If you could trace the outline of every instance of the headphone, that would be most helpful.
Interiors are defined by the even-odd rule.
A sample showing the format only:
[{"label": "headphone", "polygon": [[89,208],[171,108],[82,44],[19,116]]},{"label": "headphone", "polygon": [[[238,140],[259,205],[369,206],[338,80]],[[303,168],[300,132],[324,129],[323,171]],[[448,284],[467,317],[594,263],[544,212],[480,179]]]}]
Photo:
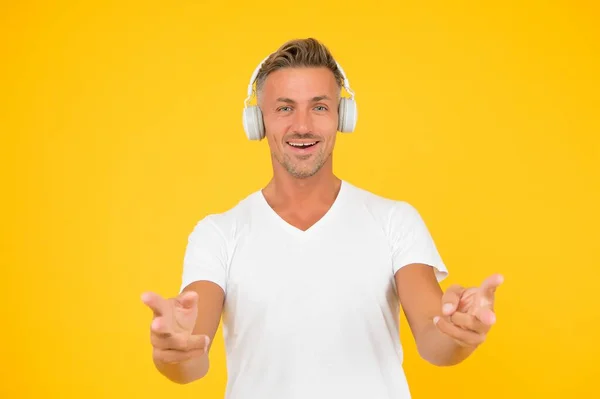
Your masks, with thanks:
[{"label": "headphone", "polygon": [[[264,123],[261,110],[258,105],[248,106],[248,102],[252,96],[254,83],[259,72],[263,64],[270,56],[268,56],[257,66],[252,75],[247,91],[247,97],[244,102],[243,119],[243,125],[246,135],[249,140],[254,140],[258,141],[263,139],[265,135]],[[350,88],[349,82],[341,66],[336,61],[336,65],[340,72],[343,78],[343,88],[350,94],[350,98],[342,97],[339,104],[338,111],[339,116],[338,123],[338,131],[344,133],[349,133],[354,131],[357,123],[357,108],[353,92]]]}]

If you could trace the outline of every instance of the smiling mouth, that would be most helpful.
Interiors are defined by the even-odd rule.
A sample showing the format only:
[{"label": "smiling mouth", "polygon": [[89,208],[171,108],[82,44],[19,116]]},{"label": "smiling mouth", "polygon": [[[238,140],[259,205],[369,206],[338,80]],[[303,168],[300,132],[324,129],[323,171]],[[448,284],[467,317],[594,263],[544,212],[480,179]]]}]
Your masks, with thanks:
[{"label": "smiling mouth", "polygon": [[293,148],[298,149],[307,149],[313,147],[320,142],[318,141],[305,141],[301,142],[297,141],[288,141],[287,144]]}]

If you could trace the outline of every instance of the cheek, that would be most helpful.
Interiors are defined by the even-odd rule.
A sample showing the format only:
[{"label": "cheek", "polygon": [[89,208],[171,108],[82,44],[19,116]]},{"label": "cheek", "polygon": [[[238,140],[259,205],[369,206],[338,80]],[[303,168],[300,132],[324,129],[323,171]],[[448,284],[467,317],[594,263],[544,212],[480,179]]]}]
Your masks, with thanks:
[{"label": "cheek", "polygon": [[327,119],[328,124],[331,130],[333,130],[337,131],[339,116],[337,112],[330,114],[328,118]]},{"label": "cheek", "polygon": [[278,152],[282,150],[282,148],[281,135],[273,134],[273,131],[267,129],[266,136],[270,148],[271,148],[272,151],[276,151]]},{"label": "cheek", "polygon": [[337,132],[335,133],[334,133],[330,136],[328,136],[326,140],[327,144],[327,146],[331,151],[335,145],[336,139],[337,135],[336,137]]},{"label": "cheek", "polygon": [[288,121],[283,118],[273,118],[273,120],[271,124],[271,129],[275,135],[283,136],[287,131],[290,127],[290,123],[288,123]]},{"label": "cheek", "polygon": [[267,118],[263,117],[263,122],[266,134],[266,136],[269,140],[274,142],[281,141],[281,139],[285,133],[286,129],[286,124],[282,123],[281,119],[273,118]]},{"label": "cheek", "polygon": [[313,119],[312,123],[312,127],[315,133],[323,136],[328,137],[333,134],[337,131],[338,124],[338,120],[331,115],[326,116],[317,116]]},{"label": "cheek", "polygon": [[329,117],[325,118],[317,125],[321,134],[325,135],[329,140],[335,139],[337,131],[338,125],[338,118]]}]

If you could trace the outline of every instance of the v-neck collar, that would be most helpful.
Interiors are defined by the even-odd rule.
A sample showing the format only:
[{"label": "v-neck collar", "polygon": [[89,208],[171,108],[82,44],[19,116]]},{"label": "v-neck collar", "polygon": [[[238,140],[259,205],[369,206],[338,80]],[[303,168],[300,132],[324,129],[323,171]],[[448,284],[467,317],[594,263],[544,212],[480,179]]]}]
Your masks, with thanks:
[{"label": "v-neck collar", "polygon": [[303,230],[294,226],[286,221],[270,206],[261,190],[257,190],[256,194],[259,203],[265,214],[285,230],[297,236],[306,237],[315,234],[323,228],[327,224],[329,220],[333,218],[340,208],[345,200],[348,188],[348,183],[343,180],[341,180],[340,188],[336,197],[331,206],[324,215],[311,226],[307,230]]}]

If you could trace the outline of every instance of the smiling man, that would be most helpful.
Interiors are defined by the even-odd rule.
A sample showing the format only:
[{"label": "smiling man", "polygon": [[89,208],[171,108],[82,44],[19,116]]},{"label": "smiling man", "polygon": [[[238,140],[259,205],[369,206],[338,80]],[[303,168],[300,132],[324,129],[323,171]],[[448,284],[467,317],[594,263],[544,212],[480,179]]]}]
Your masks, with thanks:
[{"label": "smiling man", "polygon": [[410,390],[403,369],[403,353],[399,338],[399,312],[404,311],[422,359],[439,366],[455,365],[468,357],[484,340],[495,320],[494,305],[495,290],[502,282],[502,275],[491,275],[479,286],[466,288],[455,284],[443,292],[438,283],[449,273],[419,212],[407,202],[377,196],[334,175],[332,162],[337,132],[352,132],[356,123],[356,108],[353,98],[341,97],[342,86],[351,92],[344,74],[326,47],[315,39],[288,41],[260,65],[252,79],[257,97],[257,105],[244,109],[244,128],[249,139],[266,139],[271,151],[273,175],[264,188],[250,194],[227,212],[209,215],[198,222],[190,236],[184,260],[182,284],[178,295],[168,299],[151,292],[143,293],[143,301],[155,312],[150,330],[154,364],[165,377],[180,384],[202,379],[209,371],[209,348],[222,317],[227,359],[227,399],[357,398],[398,399],[410,398]]}]

